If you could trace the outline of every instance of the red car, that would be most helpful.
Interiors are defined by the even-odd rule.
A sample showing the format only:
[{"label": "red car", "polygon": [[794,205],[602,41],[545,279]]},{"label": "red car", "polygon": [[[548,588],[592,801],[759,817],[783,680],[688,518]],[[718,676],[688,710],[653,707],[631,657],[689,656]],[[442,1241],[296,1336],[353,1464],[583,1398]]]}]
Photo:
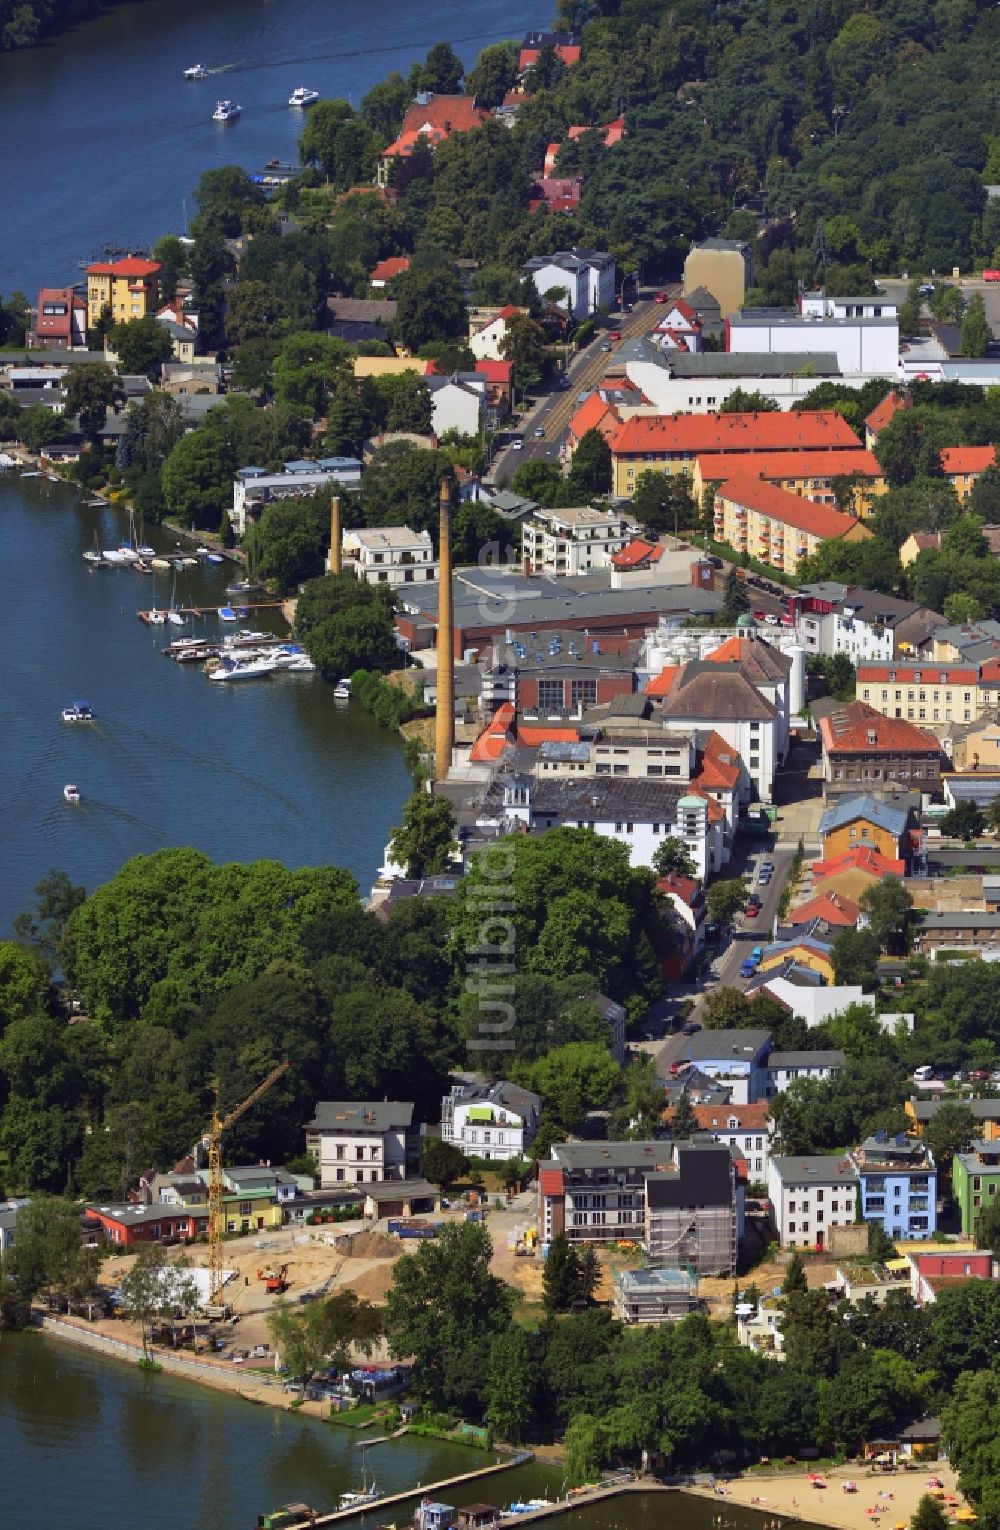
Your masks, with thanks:
[{"label": "red car", "polygon": [[667,292],[663,291],[659,291],[655,294],[654,301],[658,304],[666,304],[668,300]]},{"label": "red car", "polygon": [[608,332],[608,339],[613,342],[619,342],[622,338],[622,334],[620,330],[615,329]]},{"label": "red car", "polygon": [[763,610],[755,610],[751,613],[757,622],[764,622],[766,614]]},{"label": "red car", "polygon": [[747,902],[746,911],[747,916],[754,918],[758,916],[761,910],[761,905],[754,897]]}]

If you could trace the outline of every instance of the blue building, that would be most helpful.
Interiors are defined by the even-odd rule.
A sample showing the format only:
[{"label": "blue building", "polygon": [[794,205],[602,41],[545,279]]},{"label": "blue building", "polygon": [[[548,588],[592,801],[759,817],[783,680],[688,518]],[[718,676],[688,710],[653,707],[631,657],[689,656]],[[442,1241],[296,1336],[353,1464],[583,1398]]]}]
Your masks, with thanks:
[{"label": "blue building", "polygon": [[928,1239],[936,1231],[936,1205],[937,1175],[932,1153],[920,1139],[902,1134],[890,1136],[883,1130],[868,1138],[850,1157],[858,1174],[861,1216],[865,1221],[881,1223],[891,1239]]}]

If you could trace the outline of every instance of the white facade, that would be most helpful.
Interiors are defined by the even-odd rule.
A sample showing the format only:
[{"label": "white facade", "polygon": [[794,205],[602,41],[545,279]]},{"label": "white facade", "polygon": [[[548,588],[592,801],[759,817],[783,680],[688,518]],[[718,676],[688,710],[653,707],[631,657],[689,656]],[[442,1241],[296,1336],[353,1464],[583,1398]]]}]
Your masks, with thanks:
[{"label": "white facade", "polygon": [[733,1110],[726,1104],[715,1107],[699,1107],[695,1110],[699,1120],[699,1129],[706,1132],[714,1140],[725,1143],[746,1160],[750,1181],[766,1182],[770,1158],[770,1124],[757,1128],[741,1123],[739,1110]]},{"label": "white facade", "polygon": [[[813,1028],[823,1024],[833,1016],[844,1012],[848,1006],[856,1003],[869,1004],[871,999],[865,996],[860,985],[822,986],[800,986],[780,976],[765,982],[762,987],[790,1009],[792,1013],[805,1021],[807,1028]],[[817,891],[823,890],[820,883]]]},{"label": "white facade", "polygon": [[538,1096],[501,1081],[489,1089],[473,1086],[456,1086],[442,1099],[441,1139],[458,1148],[469,1157],[497,1161],[515,1160],[524,1157],[538,1128],[542,1104]]},{"label": "white facade", "polygon": [[824,317],[773,310],[746,310],[728,321],[728,351],[737,354],[748,351],[774,353],[793,352],[801,354],[811,351],[836,355],[842,373],[895,378],[897,374],[899,347],[898,321],[893,317],[864,318]]},{"label": "white facade", "polygon": [[383,584],[392,587],[437,581],[438,573],[431,537],[427,531],[416,532],[404,526],[345,531],[342,541],[342,569],[371,584]]},{"label": "white facade", "polygon": [[543,299],[556,288],[566,290],[570,296],[554,300],[576,319],[583,319],[603,307],[611,310],[616,294],[616,268],[614,258],[604,252],[575,250],[557,252],[551,256],[534,258],[522,267],[523,274],[532,277],[537,291]]},{"label": "white facade", "polygon": [[771,1157],[767,1179],[773,1218],[781,1247],[809,1248],[826,1246],[830,1227],[851,1225],[856,1221],[857,1176],[849,1160],[832,1157]]},{"label": "white facade", "polygon": [[[626,362],[626,375],[650,401],[653,409],[635,412],[664,414],[687,413],[717,413],[731,393],[737,390],[757,392],[774,401],[785,411],[814,391],[822,377],[817,375],[751,376],[673,376],[667,366],[639,360]],[[867,375],[838,375],[833,378],[837,384],[859,389],[869,379]]]},{"label": "white facade", "polygon": [[442,378],[428,377],[424,379],[430,392],[432,408],[432,429],[439,438],[451,429],[464,436],[479,437],[486,408],[486,378],[473,374],[462,374],[461,378]]},{"label": "white facade", "polygon": [[834,1050],[823,1052],[792,1054],[772,1053],[768,1060],[766,1090],[767,1099],[786,1091],[796,1079],[828,1080],[844,1065],[844,1053]]},{"label": "white facade", "polygon": [[755,793],[758,800],[768,803],[772,800],[774,778],[780,759],[778,744],[780,730],[777,719],[744,720],[715,718],[711,719],[670,717],[663,720],[667,731],[690,731],[696,728],[713,730],[721,736],[741,758],[744,776],[741,782],[741,796],[748,802]]},{"label": "white facade", "polygon": [[638,533],[638,523],[630,514],[615,510],[586,507],[565,509],[540,508],[522,522],[522,555],[533,571],[559,575],[576,575],[609,568],[613,554],[620,552]]},{"label": "white facade", "polygon": [[411,1128],[413,1105],[392,1102],[319,1102],[315,1119],[306,1126],[306,1150],[317,1160],[320,1189],[327,1189],[342,1184],[356,1184],[403,1180],[407,1177],[408,1139]]},{"label": "white facade", "polygon": [[257,514],[270,502],[288,498],[305,498],[320,489],[331,487],[358,488],[361,480],[362,464],[359,460],[345,458],[288,465],[282,473],[272,474],[257,468],[242,468],[234,479],[231,521],[240,537],[245,533],[247,520]]},{"label": "white facade", "polygon": [[799,310],[804,316],[824,318],[898,318],[898,305],[890,298],[881,294],[862,296],[828,296],[824,291],[802,292],[799,298]]},{"label": "white facade", "polygon": [[[470,322],[470,332],[467,345],[477,360],[506,360],[503,349],[507,333],[508,311],[504,310],[487,323],[477,328],[473,328],[474,320]],[[527,310],[516,310],[517,314]]]}]

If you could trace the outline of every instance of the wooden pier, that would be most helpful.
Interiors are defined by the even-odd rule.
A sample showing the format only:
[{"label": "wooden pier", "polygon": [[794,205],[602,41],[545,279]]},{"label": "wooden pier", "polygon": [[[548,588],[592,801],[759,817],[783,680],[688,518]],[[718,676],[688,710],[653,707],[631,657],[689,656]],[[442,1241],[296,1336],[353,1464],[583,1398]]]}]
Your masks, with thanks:
[{"label": "wooden pier", "polygon": [[[285,603],[279,600],[251,603],[245,603],[235,599],[228,607],[237,613],[245,612],[248,619],[255,611],[266,610],[282,610]],[[182,617],[201,619],[218,614],[220,609],[219,605],[175,608]],[[151,610],[138,610],[136,614],[145,624],[150,624]],[[164,613],[167,608],[159,607],[154,609]],[[246,619],[240,616],[239,620]]]},{"label": "wooden pier", "polygon": [[534,1459],[532,1452],[521,1452],[495,1464],[434,1482],[417,1486],[345,1509],[318,1516],[310,1522],[311,1526],[323,1526],[343,1523],[386,1508],[420,1498],[433,1498],[442,1491],[461,1484],[494,1475],[528,1463]]}]

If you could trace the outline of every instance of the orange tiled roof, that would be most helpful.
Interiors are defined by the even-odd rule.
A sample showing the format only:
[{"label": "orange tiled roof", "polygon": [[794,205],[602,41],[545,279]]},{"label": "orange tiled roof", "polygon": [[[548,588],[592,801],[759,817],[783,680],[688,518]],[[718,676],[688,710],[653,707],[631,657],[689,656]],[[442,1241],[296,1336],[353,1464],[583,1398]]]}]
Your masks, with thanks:
[{"label": "orange tiled roof", "polygon": [[515,713],[513,703],[505,702],[498,708],[493,717],[477,738],[470,753],[470,761],[480,763],[497,761],[510,741],[510,732],[514,724]]},{"label": "orange tiled roof", "polygon": [[85,268],[86,274],[139,278],[154,275],[160,271],[161,267],[159,262],[137,257],[127,257],[117,262],[109,263],[94,263]]},{"label": "orange tiled roof", "polygon": [[849,849],[838,856],[813,863],[811,873],[814,881],[836,876],[846,871],[862,871],[880,880],[889,875],[901,877],[905,874],[905,862],[884,855],[872,846],[859,845]]},{"label": "orange tiled roof", "polygon": [[634,569],[646,563],[655,563],[661,558],[663,550],[659,544],[652,544],[641,539],[636,539],[618,553],[613,555],[611,561],[614,567],[623,570]]},{"label": "orange tiled roof", "polygon": [[369,275],[369,283],[379,281],[387,282],[409,270],[410,263],[409,257],[391,257],[378,262]]},{"label": "orange tiled roof", "polygon": [[539,1188],[542,1195],[561,1195],[563,1191],[563,1172],[561,1168],[550,1169],[542,1167],[539,1172]]},{"label": "orange tiled roof", "polygon": [[516,730],[517,741],[527,746],[534,747],[547,742],[579,742],[579,730],[572,726],[517,725]]},{"label": "orange tiled roof", "polygon": [[666,893],[674,893],[690,906],[701,891],[699,883],[692,878],[684,876],[676,871],[672,871],[656,882],[657,889]]},{"label": "orange tiled roof", "polygon": [[857,903],[837,892],[821,892],[793,909],[788,916],[788,923],[793,926],[806,923],[818,918],[831,925],[847,927],[857,926],[860,911]]},{"label": "orange tiled roof", "polygon": [[643,694],[648,697],[659,698],[664,697],[668,694],[675,679],[680,672],[680,666],[672,666],[668,665],[663,668],[658,675],[654,677],[646,688]]},{"label": "orange tiled roof", "polygon": [[508,360],[483,359],[476,362],[474,370],[478,374],[483,376],[490,382],[497,384],[506,384],[511,382],[513,371],[513,363]]},{"label": "orange tiled roof", "polygon": [[717,823],[725,819],[725,811],[716,799],[694,782],[690,782],[686,794],[699,797],[707,803],[707,820],[711,823]]},{"label": "orange tiled roof", "polygon": [[938,661],[930,663],[926,662],[891,664],[865,664],[857,666],[856,679],[858,684],[915,683],[918,675],[920,683],[925,685],[954,684],[976,685],[980,672],[976,665],[950,664]]},{"label": "orange tiled roof", "polygon": [[696,1105],[692,1108],[699,1127],[702,1131],[723,1130],[729,1129],[729,1122],[734,1119],[737,1123],[737,1129],[752,1131],[764,1131],[767,1127],[771,1107],[769,1101],[760,1101],[749,1104]]},{"label": "orange tiled roof", "polygon": [[466,132],[481,126],[491,114],[476,106],[473,98],[465,95],[434,95],[426,104],[414,103],[407,109],[398,138],[383,151],[385,156],[408,156],[419,142],[437,143],[444,140],[453,132]]},{"label": "orange tiled roof", "polygon": [[569,434],[579,441],[589,429],[600,429],[604,426],[613,430],[620,422],[620,418],[615,407],[607,402],[596,389],[587,398],[574,414],[569,425]]},{"label": "orange tiled roof", "polygon": [[985,446],[959,446],[942,448],[939,454],[942,472],[947,476],[980,473],[985,471],[996,464],[996,447],[992,445]]},{"label": "orange tiled roof", "polygon": [[740,453],[735,464],[732,455],[726,452],[701,454],[697,460],[702,481],[723,481],[731,475],[735,466],[739,474],[770,480],[798,480],[806,478],[828,478],[857,474],[872,478],[883,478],[883,472],[873,453],[858,446],[824,451],[793,450],[755,453]]},{"label": "orange tiled roof", "polygon": [[872,433],[876,434],[885,427],[898,411],[912,406],[912,399],[907,395],[902,394],[893,388],[869,414],[865,420],[865,425]]},{"label": "orange tiled roof", "polygon": [[940,745],[934,736],[905,719],[887,718],[863,701],[853,701],[820,719],[820,729],[824,750],[828,753],[855,753],[910,752],[940,754]]},{"label": "orange tiled roof", "polygon": [[831,506],[806,499],[779,488],[764,480],[747,477],[735,472],[718,490],[718,496],[804,533],[823,538],[835,538],[845,535],[860,523],[855,517],[837,510]]},{"label": "orange tiled roof", "polygon": [[692,784],[700,788],[732,790],[738,785],[741,773],[740,754],[717,732],[713,729],[703,746],[696,776],[692,778]]},{"label": "orange tiled roof", "polygon": [[860,449],[860,442],[843,417],[834,411],[807,411],[796,413],[779,411],[759,413],[705,414],[683,414],[634,417],[622,423],[610,443],[614,454],[658,452],[695,456],[713,452],[736,451]]}]

